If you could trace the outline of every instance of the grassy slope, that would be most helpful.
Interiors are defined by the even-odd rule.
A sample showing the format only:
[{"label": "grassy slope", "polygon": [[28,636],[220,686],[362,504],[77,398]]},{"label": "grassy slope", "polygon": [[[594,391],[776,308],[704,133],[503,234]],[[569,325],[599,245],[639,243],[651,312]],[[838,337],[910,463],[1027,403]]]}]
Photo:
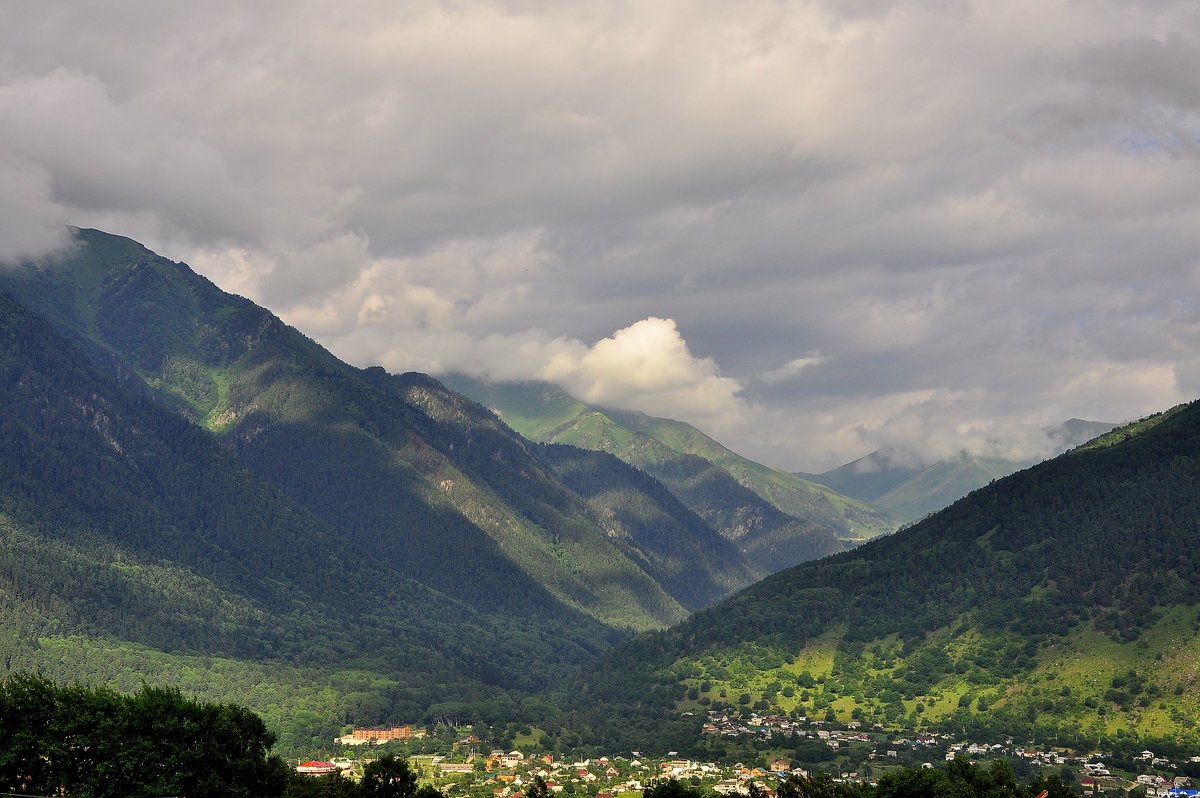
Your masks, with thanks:
[{"label": "grassy slope", "polygon": [[734,453],[689,424],[630,411],[589,407],[555,386],[544,383],[485,383],[458,376],[449,380],[496,410],[506,422],[531,439],[567,443],[619,454],[621,449],[630,452],[627,461],[641,460],[650,464],[663,464],[674,454],[692,454],[718,465],[787,514],[802,518],[817,517],[844,532],[847,537],[864,538],[892,529],[894,525],[868,504],[849,498],[800,477],[763,466]]},{"label": "grassy slope", "polygon": [[736,546],[723,538],[683,504],[658,481],[609,454],[558,444],[547,444],[538,448],[538,457],[576,492],[587,499],[597,517],[603,520],[606,533],[689,610],[696,610],[712,604],[716,599],[750,584],[762,575],[751,567]]},{"label": "grassy slope", "polygon": [[844,548],[835,531],[825,525],[788,516],[726,470],[697,455],[679,452],[651,435],[635,431],[614,421],[605,411],[590,411],[554,429],[550,437],[551,441],[610,453],[656,477],[708,523],[740,548],[754,565],[765,572],[772,572],[796,563],[833,553]]}]

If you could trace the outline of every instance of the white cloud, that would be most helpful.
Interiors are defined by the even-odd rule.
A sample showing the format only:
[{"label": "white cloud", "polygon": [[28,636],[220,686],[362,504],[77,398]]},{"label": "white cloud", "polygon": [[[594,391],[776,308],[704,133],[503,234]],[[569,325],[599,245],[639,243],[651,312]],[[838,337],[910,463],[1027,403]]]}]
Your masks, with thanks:
[{"label": "white cloud", "polygon": [[787,382],[794,379],[807,369],[820,365],[829,361],[829,357],[823,357],[818,353],[814,352],[802,357],[793,359],[780,367],[766,372],[760,378],[765,384],[772,385]]},{"label": "white cloud", "polygon": [[635,408],[654,415],[667,416],[726,429],[741,420],[747,408],[739,396],[743,388],[734,380],[721,376],[713,359],[693,356],[673,320],[650,317],[623,329],[585,349],[559,352],[540,371],[538,376],[561,385],[584,401],[598,405]]},{"label": "white cloud", "polygon": [[49,175],[36,165],[10,158],[0,158],[0,266],[28,258],[35,258],[61,248],[68,243],[64,209],[52,200]]}]

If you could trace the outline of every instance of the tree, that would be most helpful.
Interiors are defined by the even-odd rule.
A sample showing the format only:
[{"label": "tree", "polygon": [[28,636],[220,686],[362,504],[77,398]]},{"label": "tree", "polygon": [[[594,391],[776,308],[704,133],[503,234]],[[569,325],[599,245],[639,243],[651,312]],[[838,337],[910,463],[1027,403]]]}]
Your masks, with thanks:
[{"label": "tree", "polygon": [[97,798],[166,795],[187,795],[197,798],[277,796],[283,793],[287,777],[285,764],[267,753],[275,740],[258,716],[237,705],[205,704],[184,697],[178,690],[146,687],[130,697],[108,689],[75,685],[59,686],[39,675],[19,674],[0,684],[0,791],[39,794],[81,794]]},{"label": "tree", "polygon": [[790,775],[779,785],[777,792],[778,798],[836,798],[838,793],[836,784],[828,773],[819,772],[810,777]]},{"label": "tree", "polygon": [[546,782],[542,776],[538,775],[533,780],[526,789],[525,794],[526,798],[552,798],[552,794]]},{"label": "tree", "polygon": [[363,795],[369,798],[415,798],[418,792],[416,775],[410,768],[406,759],[392,754],[386,754],[366,766],[360,787]]},{"label": "tree", "polygon": [[702,791],[697,787],[685,785],[673,778],[657,782],[650,788],[644,792],[643,798],[702,798]]}]

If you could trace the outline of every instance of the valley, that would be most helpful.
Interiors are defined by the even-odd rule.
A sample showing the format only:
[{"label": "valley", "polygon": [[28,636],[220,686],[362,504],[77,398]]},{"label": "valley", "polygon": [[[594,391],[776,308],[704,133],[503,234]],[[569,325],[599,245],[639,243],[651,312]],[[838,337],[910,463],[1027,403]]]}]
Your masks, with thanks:
[{"label": "valley", "polygon": [[[1200,596],[1196,589],[1200,408],[1187,404],[1110,431],[1055,458],[998,478],[892,535],[894,515],[813,481],[750,462],[682,422],[584,404],[548,383],[495,384],[350,366],[265,310],[130,240],[79,229],[75,248],[57,259],[0,273],[0,592],[5,596],[0,651],[6,675],[32,672],[132,691],[144,683],[171,685],[201,699],[243,704],[264,717],[285,753],[322,755],[345,727],[396,723],[471,725],[500,748],[525,743],[558,756],[677,751],[716,762],[762,754],[755,717],[896,737],[1065,745],[1082,752],[1109,745],[1185,751],[1197,747]],[[913,474],[893,474],[869,489],[882,496]]]}]

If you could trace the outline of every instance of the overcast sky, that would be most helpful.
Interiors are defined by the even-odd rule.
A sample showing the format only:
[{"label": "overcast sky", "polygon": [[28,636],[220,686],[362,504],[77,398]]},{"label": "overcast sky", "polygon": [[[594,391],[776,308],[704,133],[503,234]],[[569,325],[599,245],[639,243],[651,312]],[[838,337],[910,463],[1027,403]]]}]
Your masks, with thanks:
[{"label": "overcast sky", "polygon": [[907,447],[932,458],[959,450],[1030,455],[1046,443],[1029,430],[1069,418],[1128,420],[1200,396],[1200,5],[1193,0],[979,0],[751,0],[604,2],[219,2],[68,2],[0,2],[0,258],[30,257],[56,246],[66,223],[128,235],[268,307],[354,364],[556,381],[583,399],[691,421],[739,452],[786,469],[824,470],[883,446]]}]

